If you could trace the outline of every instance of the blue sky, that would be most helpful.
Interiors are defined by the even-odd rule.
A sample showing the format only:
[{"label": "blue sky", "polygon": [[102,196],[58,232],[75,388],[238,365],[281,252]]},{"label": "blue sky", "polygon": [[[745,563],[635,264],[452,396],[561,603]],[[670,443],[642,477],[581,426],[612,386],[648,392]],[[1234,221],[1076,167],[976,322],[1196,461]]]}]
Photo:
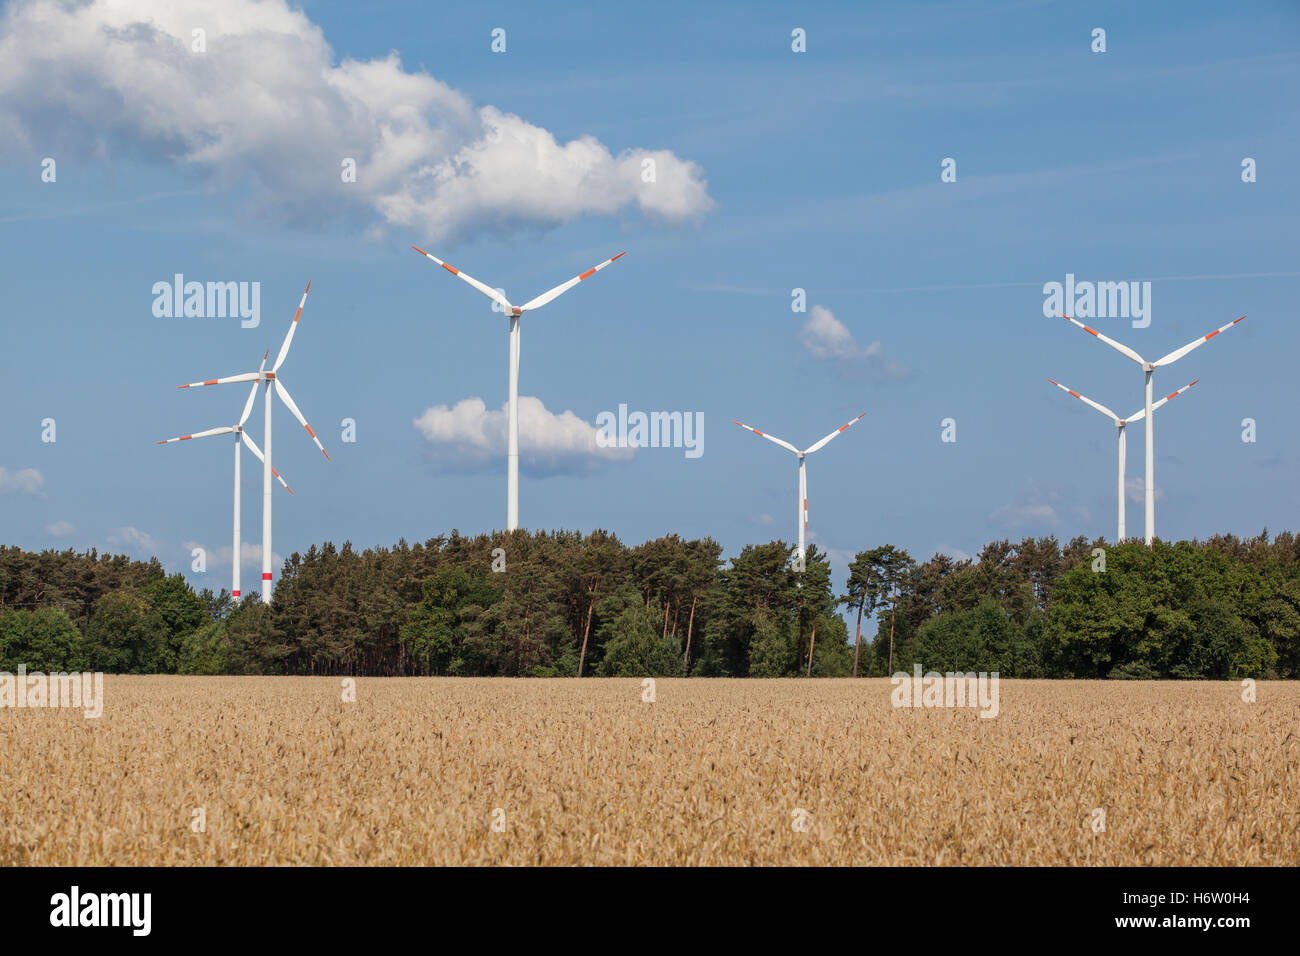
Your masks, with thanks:
[{"label": "blue sky", "polygon": [[[804,447],[863,410],[868,417],[808,460],[811,540],[837,558],[889,541],[922,558],[941,550],[961,556],[998,537],[1114,535],[1115,428],[1045,380],[1050,376],[1126,415],[1142,405],[1139,369],[1064,321],[1043,317],[1045,282],[1151,281],[1151,325],[1098,317],[1091,325],[1153,358],[1245,313],[1248,320],[1155,377],[1159,395],[1200,377],[1200,385],[1157,414],[1157,533],[1172,539],[1297,527],[1294,391],[1298,110],[1300,11],[1291,3],[1136,5],[1121,3],[745,4],[560,7],[206,3],[171,4],[168,22],[130,29],[97,6],[72,11],[58,30],[26,3],[6,3],[0,36],[0,240],[7,277],[0,368],[0,540],[30,548],[94,547],[158,558],[187,575],[194,543],[214,554],[196,585],[229,586],[231,453],[224,437],[157,447],[156,440],[233,422],[243,405],[243,386],[176,391],[175,384],[254,370],[264,350],[277,350],[308,278],[313,286],[282,377],[333,458],[326,462],[281,406],[276,408],[274,460],[297,494],[275,497],[275,552],[281,556],[325,540],[369,546],[504,526],[504,456],[467,443],[448,411],[474,396],[498,413],[506,394],[506,322],[482,296],[409,249],[415,243],[522,302],[622,250],[629,255],[523,321],[520,394],[588,423],[616,408],[704,413],[704,455],[647,447],[615,460],[576,446],[554,420],[555,444],[532,455],[525,433],[520,522],[529,528],[610,529],[632,544],[670,532],[717,538],[732,555],[745,543],[794,537],[795,457],[731,425],[735,418]],[[261,282],[261,320],[155,317],[152,286],[180,272],[191,280]],[[244,456],[244,582],[255,580],[260,529],[260,471]],[[793,288],[835,318],[813,329],[791,308]],[[1142,477],[1143,433],[1131,428],[1128,477]],[[662,179],[648,187],[626,175],[654,156]],[[206,25],[208,50],[187,57],[190,25]],[[360,158],[359,182],[339,182],[340,156]],[[525,134],[516,149],[492,140],[500,128]],[[1129,501],[1129,533],[1141,533],[1141,501]],[[432,438],[414,422],[438,407],[437,428]],[[43,158],[56,159],[57,181],[41,182]],[[940,182],[941,161],[956,160],[956,182]],[[1257,182],[1242,182],[1242,158],[1256,160]],[[807,52],[791,51],[792,29],[806,30]],[[342,419],[356,420],[356,443],[341,441]],[[1243,418],[1256,420],[1257,441],[1241,441]],[[495,27],[506,30],[506,52],[490,51]],[[956,420],[957,442],[939,440],[947,417]],[[1091,52],[1096,27],[1106,30],[1106,53]],[[41,441],[45,418],[56,420],[57,441]],[[260,404],[249,433],[262,441]]]}]

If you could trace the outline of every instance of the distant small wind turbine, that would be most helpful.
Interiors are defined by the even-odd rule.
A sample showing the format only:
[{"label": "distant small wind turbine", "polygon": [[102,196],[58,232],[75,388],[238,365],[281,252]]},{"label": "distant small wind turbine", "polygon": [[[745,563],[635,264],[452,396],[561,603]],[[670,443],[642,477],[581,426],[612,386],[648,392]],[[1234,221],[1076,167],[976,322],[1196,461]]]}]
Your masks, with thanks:
[{"label": "distant small wind turbine", "polygon": [[[241,543],[241,442],[246,445],[259,461],[265,462],[262,452],[243,427],[251,412],[255,401],[258,385],[254,383],[239,421],[236,425],[220,427],[157,442],[163,444],[224,434],[234,434],[234,475],[232,581],[231,596],[238,600],[241,596],[240,575]],[[272,473],[289,493],[294,494],[281,475],[273,468]],[[269,352],[263,358],[263,368]]]},{"label": "distant small wind turbine", "polygon": [[1136,352],[1073,318],[1058,313],[1059,317],[1064,318],[1118,351],[1141,366],[1145,374],[1144,408],[1145,414],[1145,543],[1148,547],[1152,545],[1155,535],[1154,464],[1154,436],[1152,412],[1153,404],[1153,384],[1152,377],[1154,369],[1169,365],[1244,319],[1245,315],[1189,343],[1153,362],[1147,362]]},{"label": "distant small wind turbine", "polygon": [[[1126,470],[1126,426],[1146,417],[1146,409],[1139,410],[1125,419],[1120,418],[1108,408],[1049,378],[1048,381],[1110,418],[1117,427],[1118,433],[1118,527],[1116,543],[1126,541],[1126,503],[1125,492]],[[1183,393],[1199,382],[1197,379],[1152,404],[1151,408],[1152,412]]]},{"label": "distant small wind turbine", "polygon": [[774,436],[734,420],[733,423],[780,446],[798,456],[798,482],[797,523],[798,549],[796,553],[797,566],[801,571],[804,566],[806,554],[805,537],[808,524],[808,512],[805,457],[819,450],[839,434],[864,417],[866,413],[863,413],[829,434],[813,445],[802,451],[789,443]]},{"label": "distant small wind turbine", "polygon": [[[176,386],[180,389],[230,383],[251,382],[262,384],[264,389],[264,437],[265,451],[263,475],[262,603],[271,603],[271,528],[272,512],[271,501],[272,457],[272,409],[271,392],[273,386],[276,394],[307,432],[319,450],[329,459],[319,440],[277,375],[287,355],[310,288],[309,282],[271,370],[265,372],[265,357],[259,371]],[[245,418],[251,408],[251,403],[245,407]],[[253,395],[258,387],[254,384]]]},{"label": "distant small wind turbine", "polygon": [[501,292],[471,277],[418,247],[411,247],[418,252],[469,284],[496,303],[509,318],[508,427],[507,468],[507,531],[514,531],[518,526],[518,380],[520,349],[520,316],[525,312],[541,307],[626,254],[622,252],[518,307],[512,305]]}]

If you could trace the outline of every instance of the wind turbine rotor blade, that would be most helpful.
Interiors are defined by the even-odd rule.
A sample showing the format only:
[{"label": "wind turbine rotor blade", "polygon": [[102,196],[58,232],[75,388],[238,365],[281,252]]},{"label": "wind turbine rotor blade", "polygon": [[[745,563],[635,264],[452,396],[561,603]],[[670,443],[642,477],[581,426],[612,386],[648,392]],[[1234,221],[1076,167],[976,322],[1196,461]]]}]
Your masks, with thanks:
[{"label": "wind turbine rotor blade", "polygon": [[1058,313],[1058,316],[1064,318],[1100,340],[1145,368],[1145,360],[1135,351],[1071,317]]},{"label": "wind turbine rotor blade", "polygon": [[1157,367],[1171,364],[1219,334],[1229,329],[1247,317],[1244,315],[1220,328],[1215,330],[1172,352],[1153,363]]},{"label": "wind turbine rotor blade", "polygon": [[310,289],[310,279],[282,345],[275,362],[272,367],[272,372],[278,371],[285,359],[289,350],[292,339],[304,307],[306,299]]},{"label": "wind turbine rotor blade", "polygon": [[274,379],[276,393],[289,410],[305,429],[316,445],[322,452],[328,460],[328,456],[316,435],[292,399],[287,390],[282,384],[279,378]]},{"label": "wind turbine rotor blade", "polygon": [[412,246],[414,250],[425,256],[464,281],[503,307],[507,314],[513,314],[514,308],[503,294],[423,250],[418,247]]},{"label": "wind turbine rotor blade", "polygon": [[617,255],[608,259],[579,275],[531,300],[521,307],[520,311],[527,311],[538,308],[550,302],[572,287],[590,277],[627,253],[622,252]]},{"label": "wind turbine rotor blade", "polygon": [[237,429],[232,426],[224,426],[187,435],[156,442],[156,444],[163,444],[223,434],[232,433]]},{"label": "wind turbine rotor blade", "polygon": [[1177,397],[1199,382],[1199,378],[1172,393],[1160,399],[1152,404],[1152,411],[1162,406],[1171,400]]},{"label": "wind turbine rotor blade", "polygon": [[241,416],[238,425],[242,427],[249,417],[254,406],[259,386],[259,383],[255,382],[252,386]]},{"label": "wind turbine rotor blade", "polygon": [[260,373],[248,373],[199,382],[185,384],[176,386],[178,388],[186,388],[254,381],[260,378]]},{"label": "wind turbine rotor blade", "polygon": [[[1061,389],[1093,408],[1106,415],[1118,424],[1121,420],[1117,414],[1105,406],[1090,399],[1054,380],[1048,378],[1047,380]],[[1134,421],[1131,417],[1128,421]]]},{"label": "wind turbine rotor blade", "polygon": [[791,444],[755,428],[733,420],[733,423],[762,437],[798,455],[799,451]]},{"label": "wind turbine rotor blade", "polygon": [[[246,432],[241,432],[241,436],[245,444],[258,460],[264,463],[265,459],[260,449]],[[294,494],[283,478],[273,466],[272,473],[279,481],[286,490],[292,495]]]},{"label": "wind turbine rotor blade", "polygon": [[864,417],[866,413],[863,413],[826,436],[818,442],[806,450],[803,454],[810,454],[820,449],[839,434],[846,430],[851,426]]}]

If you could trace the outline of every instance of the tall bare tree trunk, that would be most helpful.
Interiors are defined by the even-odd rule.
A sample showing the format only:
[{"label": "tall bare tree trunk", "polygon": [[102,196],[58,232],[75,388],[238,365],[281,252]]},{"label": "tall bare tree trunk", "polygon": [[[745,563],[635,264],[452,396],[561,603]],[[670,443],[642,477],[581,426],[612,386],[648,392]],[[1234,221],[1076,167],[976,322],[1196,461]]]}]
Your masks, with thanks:
[{"label": "tall bare tree trunk", "polygon": [[811,634],[809,654],[807,672],[806,676],[810,677],[814,651],[815,647],[816,623],[815,617],[814,620]]},{"label": "tall bare tree trunk", "polygon": [[688,623],[688,629],[684,661],[684,673],[688,673],[689,669],[689,656],[693,627],[693,621],[697,598],[696,594],[693,598]]},{"label": "tall bare tree trunk", "polygon": [[666,601],[664,603],[664,614],[663,631],[661,639],[666,639],[667,635],[668,613],[669,612],[670,602]]},{"label": "tall bare tree trunk", "polygon": [[594,589],[589,601],[589,608],[584,629],[583,639],[577,676],[582,676],[585,659],[585,654],[588,643],[588,638],[594,606]]},{"label": "tall bare tree trunk", "polygon": [[853,674],[854,678],[858,678],[858,667],[860,640],[861,622],[862,611],[864,602],[860,600],[857,620],[855,642],[855,648],[854,667]]}]

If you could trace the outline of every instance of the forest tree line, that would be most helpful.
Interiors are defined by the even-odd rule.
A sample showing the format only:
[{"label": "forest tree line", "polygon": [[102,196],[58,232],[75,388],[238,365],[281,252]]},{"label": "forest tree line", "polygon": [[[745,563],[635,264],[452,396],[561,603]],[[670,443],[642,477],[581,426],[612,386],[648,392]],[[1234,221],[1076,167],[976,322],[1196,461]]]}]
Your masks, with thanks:
[{"label": "forest tree line", "polygon": [[327,543],[287,558],[270,604],[194,587],[180,574],[167,575],[158,559],[0,547],[0,670],[269,675],[693,676],[786,677],[882,676],[921,664],[925,670],[997,671],[1004,677],[1081,678],[1231,678],[1300,676],[1300,540],[1288,532],[1243,539],[1229,535],[1198,542],[1111,545],[1102,540],[1039,538],[989,543],[971,560],[937,554],[922,563],[890,544],[857,553],[838,588],[826,554],[811,546],[803,572],[792,570],[792,547],[781,540],[752,546],[725,562],[718,542],[667,536],[630,548],[609,532],[515,532],[467,537],[459,534],[361,551]]}]

